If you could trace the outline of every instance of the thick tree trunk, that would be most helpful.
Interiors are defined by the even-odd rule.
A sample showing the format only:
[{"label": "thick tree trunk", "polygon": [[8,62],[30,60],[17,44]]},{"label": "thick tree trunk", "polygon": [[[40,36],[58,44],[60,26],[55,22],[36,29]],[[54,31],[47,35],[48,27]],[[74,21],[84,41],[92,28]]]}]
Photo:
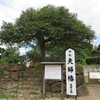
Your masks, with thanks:
[{"label": "thick tree trunk", "polygon": [[45,57],[45,43],[42,43],[41,41],[39,48],[40,46],[40,57]]},{"label": "thick tree trunk", "polygon": [[40,50],[40,57],[45,57],[45,47],[44,36],[40,36],[42,37],[38,38],[38,43]]}]

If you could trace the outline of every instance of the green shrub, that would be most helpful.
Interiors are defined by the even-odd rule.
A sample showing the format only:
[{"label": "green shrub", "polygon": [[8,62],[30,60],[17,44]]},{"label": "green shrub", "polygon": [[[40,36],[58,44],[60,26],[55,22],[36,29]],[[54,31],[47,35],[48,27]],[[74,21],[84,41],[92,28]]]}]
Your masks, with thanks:
[{"label": "green shrub", "polygon": [[87,59],[81,59],[77,61],[77,64],[80,65],[87,65],[86,60]]},{"label": "green shrub", "polygon": [[97,57],[90,57],[86,59],[86,63],[89,65],[94,64],[100,64],[100,56],[95,56]]},{"label": "green shrub", "polygon": [[6,98],[7,99],[9,97],[4,94],[0,93],[0,99],[2,99]]},{"label": "green shrub", "polygon": [[8,62],[7,58],[1,58],[0,60],[0,64],[7,64]]}]

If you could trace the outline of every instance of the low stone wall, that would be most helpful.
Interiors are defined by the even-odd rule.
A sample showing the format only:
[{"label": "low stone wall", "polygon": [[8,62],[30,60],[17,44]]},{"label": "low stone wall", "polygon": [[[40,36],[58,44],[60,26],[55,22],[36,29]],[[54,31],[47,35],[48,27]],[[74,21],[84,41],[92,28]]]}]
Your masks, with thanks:
[{"label": "low stone wall", "polygon": [[84,73],[81,67],[77,65],[76,66],[76,82],[77,92],[78,96],[81,96],[88,95],[88,92],[87,87],[85,83],[85,80],[83,74]]},{"label": "low stone wall", "polygon": [[92,65],[84,65],[83,67],[84,71],[84,75],[87,76],[88,76],[88,72],[96,72],[100,71],[100,66]]},{"label": "low stone wall", "polygon": [[83,67],[85,79],[86,82],[90,84],[100,84],[100,81],[99,83],[98,79],[94,79],[93,81],[93,78],[91,82],[89,79],[88,73],[91,72],[100,72],[100,66],[98,65],[84,65]]},{"label": "low stone wall", "polygon": [[[23,72],[24,74],[26,69],[25,66],[14,64],[0,64],[0,92],[2,93],[6,93],[6,91],[11,92],[12,94],[17,91],[18,94],[18,88],[17,90],[19,83],[19,78],[22,78],[22,75],[24,75]],[[88,91],[86,85],[84,83],[84,78],[82,74],[83,74],[83,72],[80,66],[76,65],[76,78],[77,92],[78,96],[81,96],[88,95]],[[61,96],[61,81],[49,80],[47,80],[46,83],[46,97],[59,96]],[[66,69],[64,65],[63,72],[63,81],[64,93],[66,96]],[[27,80],[29,80],[30,79],[34,79],[32,78],[30,78],[28,79],[28,76],[27,79],[26,81],[28,82]],[[42,93],[43,92],[42,89],[38,90]],[[31,73],[34,71],[32,71],[30,68],[29,72],[26,73],[30,73],[30,72],[30,69],[32,72]],[[33,75],[31,74],[30,75],[32,76],[30,77],[33,77],[34,74],[34,72]],[[43,74],[43,70],[40,71],[42,71],[42,75],[39,76],[42,76]],[[31,88],[31,84],[27,84],[30,86]],[[12,91],[7,91],[10,89]],[[23,86],[22,84],[20,87],[20,89],[22,85]],[[42,83],[41,86],[42,88]],[[24,76],[23,78],[25,78]],[[38,69],[37,70],[38,72]]]},{"label": "low stone wall", "polygon": [[4,91],[5,90],[13,88],[13,87],[17,87],[18,83],[19,77],[21,77],[21,74],[24,69],[25,71],[25,67],[21,65],[13,64],[0,64],[0,92],[3,93]]}]

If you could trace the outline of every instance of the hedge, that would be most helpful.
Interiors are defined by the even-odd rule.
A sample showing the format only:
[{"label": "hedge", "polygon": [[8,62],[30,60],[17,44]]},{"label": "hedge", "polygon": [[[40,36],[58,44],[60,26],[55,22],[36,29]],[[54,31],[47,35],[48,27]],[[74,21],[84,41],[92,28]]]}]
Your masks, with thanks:
[{"label": "hedge", "polygon": [[88,65],[95,64],[100,64],[100,56],[95,56],[97,57],[92,57],[86,58],[86,62]]}]

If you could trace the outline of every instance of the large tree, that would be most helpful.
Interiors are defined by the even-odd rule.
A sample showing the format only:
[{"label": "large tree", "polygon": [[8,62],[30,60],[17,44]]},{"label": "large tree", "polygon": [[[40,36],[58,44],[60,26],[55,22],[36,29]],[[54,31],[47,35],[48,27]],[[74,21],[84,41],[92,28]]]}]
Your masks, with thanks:
[{"label": "large tree", "polygon": [[63,46],[63,45],[67,47],[68,46],[79,47],[85,44],[86,43],[90,43],[95,37],[94,32],[90,27],[86,26],[83,22],[78,20],[76,14],[70,13],[69,10],[64,7],[56,7],[52,5],[49,5],[37,10],[36,10],[32,8],[27,9],[26,11],[22,11],[22,13],[19,18],[18,17],[15,21],[15,23],[11,23],[3,22],[3,24],[1,28],[0,35],[1,42],[3,43],[13,45],[11,44],[16,43],[22,46],[23,44],[27,46],[30,45],[30,46],[34,44],[34,43],[38,45],[40,49],[40,55],[42,58],[45,54],[45,52],[46,44],[50,44],[52,48],[53,47],[56,45]]}]

